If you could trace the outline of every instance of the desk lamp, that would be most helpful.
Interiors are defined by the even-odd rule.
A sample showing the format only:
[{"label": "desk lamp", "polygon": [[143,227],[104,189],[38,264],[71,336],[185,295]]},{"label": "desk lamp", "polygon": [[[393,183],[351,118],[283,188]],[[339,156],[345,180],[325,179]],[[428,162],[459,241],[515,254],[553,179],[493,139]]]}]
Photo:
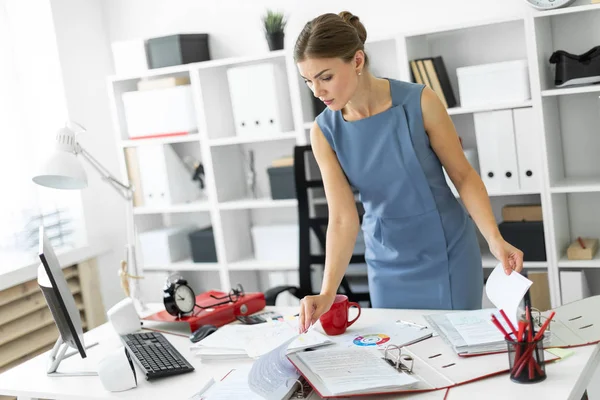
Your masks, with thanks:
[{"label": "desk lamp", "polygon": [[128,280],[125,290],[127,294],[133,301],[138,311],[147,311],[147,307],[141,299],[139,281],[141,274],[136,260],[135,239],[135,224],[133,212],[133,186],[124,184],[117,179],[95,159],[77,142],[75,135],[86,131],[82,126],[73,122],[68,122],[64,127],[58,130],[56,137],[56,143],[55,148],[48,159],[44,162],[38,172],[32,179],[35,184],[56,189],[82,189],[87,187],[87,177],[85,171],[77,158],[79,154],[101,175],[103,179],[112,186],[127,203],[126,209],[127,215],[126,220],[127,238],[125,268],[122,266],[120,273],[125,275]]}]

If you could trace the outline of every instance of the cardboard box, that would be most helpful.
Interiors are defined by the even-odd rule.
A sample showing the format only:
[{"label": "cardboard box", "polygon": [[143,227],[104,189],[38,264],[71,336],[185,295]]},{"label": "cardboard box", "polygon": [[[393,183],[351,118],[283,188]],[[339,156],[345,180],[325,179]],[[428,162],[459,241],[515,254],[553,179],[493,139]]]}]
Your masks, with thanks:
[{"label": "cardboard box", "polygon": [[543,218],[541,205],[537,204],[521,204],[517,205],[507,205],[503,207],[502,212],[502,217],[504,222],[519,222],[523,221],[530,222],[538,222],[543,221]]},{"label": "cardboard box", "polygon": [[598,239],[590,239],[582,238],[582,241],[585,247],[585,248],[581,246],[579,240],[575,240],[567,249],[567,256],[569,260],[589,260],[593,259],[598,249]]},{"label": "cardboard box", "polygon": [[533,307],[541,311],[546,311],[551,309],[551,305],[549,289],[548,276],[548,272],[536,271],[527,271],[527,278],[531,280],[533,283],[530,289],[530,294],[532,307]]}]

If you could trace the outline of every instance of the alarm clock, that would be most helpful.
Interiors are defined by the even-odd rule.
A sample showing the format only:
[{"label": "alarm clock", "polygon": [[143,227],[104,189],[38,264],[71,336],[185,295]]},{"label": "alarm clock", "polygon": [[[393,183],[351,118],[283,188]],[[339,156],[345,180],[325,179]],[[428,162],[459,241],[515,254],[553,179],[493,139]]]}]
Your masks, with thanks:
[{"label": "alarm clock", "polygon": [[538,10],[548,10],[555,9],[568,6],[576,0],[525,0],[529,5]]},{"label": "alarm clock", "polygon": [[173,316],[180,317],[193,311],[196,305],[195,298],[195,294],[192,288],[188,284],[186,280],[179,277],[174,280],[168,280],[163,291],[163,300],[166,311]]}]

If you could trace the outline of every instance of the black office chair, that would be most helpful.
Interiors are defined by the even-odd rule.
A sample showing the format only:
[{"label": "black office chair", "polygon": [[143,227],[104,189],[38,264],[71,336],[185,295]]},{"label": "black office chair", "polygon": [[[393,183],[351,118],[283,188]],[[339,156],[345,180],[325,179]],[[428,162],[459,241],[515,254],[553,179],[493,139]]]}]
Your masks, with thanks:
[{"label": "black office chair", "polygon": [[[315,209],[315,204],[310,204],[309,190],[323,188],[323,180],[309,180],[307,170],[307,158],[312,155],[312,149],[310,145],[294,147],[294,172],[296,192],[298,203],[299,245],[299,287],[293,286],[280,286],[269,289],[265,293],[267,305],[275,305],[276,298],[281,293],[286,291],[301,300],[304,296],[318,294],[313,291],[311,275],[313,265],[319,265],[324,269],[325,259],[324,250],[326,246],[326,232],[328,221],[328,216],[311,216],[311,207]],[[370,307],[370,297],[368,289],[364,292],[358,292],[353,290],[346,275],[341,282],[339,293],[347,295],[350,301],[367,303]],[[353,254],[349,264],[365,264],[364,254]],[[311,230],[315,234],[321,248],[318,255],[311,245]]]}]

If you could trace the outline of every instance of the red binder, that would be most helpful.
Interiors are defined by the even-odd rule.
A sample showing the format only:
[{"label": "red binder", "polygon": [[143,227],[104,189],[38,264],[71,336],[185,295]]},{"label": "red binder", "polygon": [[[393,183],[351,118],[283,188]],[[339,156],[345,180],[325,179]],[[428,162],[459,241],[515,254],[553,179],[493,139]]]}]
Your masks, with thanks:
[{"label": "red binder", "polygon": [[[171,315],[164,310],[142,319],[164,322],[184,322],[189,324],[192,332],[199,328],[200,326],[210,324],[220,327],[236,320],[236,316],[253,314],[263,309],[266,305],[264,293],[247,293],[239,297],[237,301],[219,305],[211,308],[203,309],[196,307],[190,315],[186,315],[180,318]],[[196,304],[206,308],[220,301],[210,296],[223,297],[228,293],[212,290],[196,296]]]}]

